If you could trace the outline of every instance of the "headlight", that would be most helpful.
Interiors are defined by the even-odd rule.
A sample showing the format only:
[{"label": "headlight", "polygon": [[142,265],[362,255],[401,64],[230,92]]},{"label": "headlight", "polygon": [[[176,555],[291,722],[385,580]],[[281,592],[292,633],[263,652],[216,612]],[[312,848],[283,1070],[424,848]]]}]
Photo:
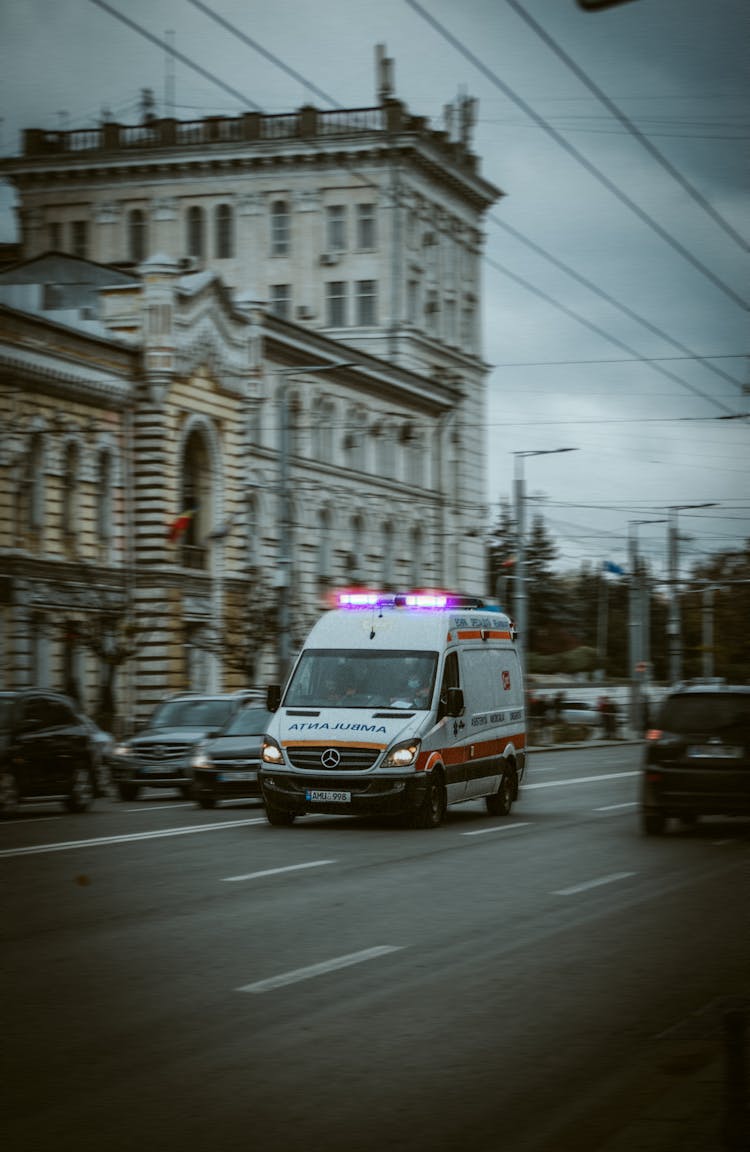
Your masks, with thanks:
[{"label": "headlight", "polygon": [[191,763],[191,768],[208,768],[213,767],[213,762],[210,755],[205,747],[199,745],[195,751],[192,758]]},{"label": "headlight", "polygon": [[111,753],[116,756],[130,756],[132,751],[131,746],[125,742],[121,744],[116,744]]},{"label": "headlight", "polygon": [[405,767],[413,765],[416,761],[420,748],[420,742],[416,740],[412,740],[397,745],[388,753],[383,763],[383,767]]},{"label": "headlight", "polygon": [[283,764],[283,755],[280,746],[273,740],[268,739],[263,742],[261,753],[261,761],[266,764],[277,765]]}]

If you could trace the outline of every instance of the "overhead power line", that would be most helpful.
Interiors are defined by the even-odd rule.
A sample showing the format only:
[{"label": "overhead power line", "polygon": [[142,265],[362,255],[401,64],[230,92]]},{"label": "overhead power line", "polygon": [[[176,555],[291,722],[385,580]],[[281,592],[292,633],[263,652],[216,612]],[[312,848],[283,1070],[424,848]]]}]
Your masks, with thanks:
[{"label": "overhead power line", "polygon": [[464,57],[470,61],[485,77],[519,107],[549,136],[592,175],[601,184],[665,242],[708,279],[723,293],[742,309],[747,309],[747,302],[646,212],[541,116],[482,61],[416,0],[404,0],[407,4]]},{"label": "overhead power line", "polygon": [[679,183],[682,188],[744,251],[749,251],[750,247],[744,239],[716,210],[713,206],[659,150],[602,90],[595,83],[590,77],[562,48],[552,37],[517,0],[505,0],[513,10],[544,42],[566,65],[606,108],[669,174]]},{"label": "overhead power line", "polygon": [[244,105],[257,111],[263,111],[263,108],[241,92],[231,86],[193,60],[177,50],[172,44],[154,35],[122,13],[113,8],[102,0],[90,0],[90,2],[118,20],[135,32],[174,57],[191,69],[220,87]]}]

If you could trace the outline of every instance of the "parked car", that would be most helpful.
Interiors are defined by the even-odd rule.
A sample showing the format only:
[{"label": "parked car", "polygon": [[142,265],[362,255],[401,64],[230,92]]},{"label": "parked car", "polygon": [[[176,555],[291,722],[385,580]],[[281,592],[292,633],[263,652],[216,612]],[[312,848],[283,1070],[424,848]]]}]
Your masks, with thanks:
[{"label": "parked car", "polygon": [[695,683],[675,689],[664,699],[657,713],[655,726],[647,732],[641,783],[641,817],[644,831],[651,835],[663,833],[670,816],[692,824],[700,815],[750,816],[750,687]]},{"label": "parked car", "polygon": [[121,799],[130,801],[136,798],[142,787],[178,789],[185,798],[190,797],[192,790],[192,760],[196,745],[217,735],[239,708],[252,700],[265,700],[265,693],[255,690],[228,694],[187,692],[170,696],[158,705],[145,727],[123,742],[116,745],[108,757],[111,778]]},{"label": "parked car", "polygon": [[215,739],[199,744],[195,751],[192,762],[193,774],[193,797],[202,808],[212,808],[222,799],[253,798],[261,796],[258,772],[262,742],[272,714],[263,706],[253,702],[239,710]]},{"label": "parked car", "polygon": [[601,727],[601,716],[595,705],[582,701],[564,700],[560,713],[560,720],[566,724],[586,727],[590,732]]},{"label": "parked car", "polygon": [[85,811],[94,799],[96,784],[96,756],[89,728],[68,698],[48,690],[0,691],[0,814],[11,815],[22,803],[59,801],[71,812]]}]

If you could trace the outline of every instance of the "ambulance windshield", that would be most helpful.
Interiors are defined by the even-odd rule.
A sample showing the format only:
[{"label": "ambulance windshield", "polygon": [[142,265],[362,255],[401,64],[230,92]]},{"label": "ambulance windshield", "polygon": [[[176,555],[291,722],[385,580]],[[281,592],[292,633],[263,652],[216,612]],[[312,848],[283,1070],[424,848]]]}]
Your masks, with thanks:
[{"label": "ambulance windshield", "polygon": [[428,651],[381,651],[307,649],[302,655],[288,687],[283,703],[285,707],[327,707],[421,710],[429,708],[434,689],[437,653]]}]

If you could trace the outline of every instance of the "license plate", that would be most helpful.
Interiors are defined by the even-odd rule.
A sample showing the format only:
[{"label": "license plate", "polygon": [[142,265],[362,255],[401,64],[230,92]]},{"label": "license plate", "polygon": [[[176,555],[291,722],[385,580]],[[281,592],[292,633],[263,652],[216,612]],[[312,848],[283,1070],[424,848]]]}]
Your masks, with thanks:
[{"label": "license plate", "polygon": [[743,755],[743,749],[735,746],[721,745],[700,745],[688,747],[688,756],[692,758],[733,759],[740,759]]},{"label": "license plate", "polygon": [[218,774],[218,778],[219,782],[248,782],[256,780],[256,773],[251,771],[226,771]]},{"label": "license plate", "polygon": [[351,801],[351,792],[328,790],[307,790],[305,796],[307,801],[316,802],[324,802],[347,803]]}]

